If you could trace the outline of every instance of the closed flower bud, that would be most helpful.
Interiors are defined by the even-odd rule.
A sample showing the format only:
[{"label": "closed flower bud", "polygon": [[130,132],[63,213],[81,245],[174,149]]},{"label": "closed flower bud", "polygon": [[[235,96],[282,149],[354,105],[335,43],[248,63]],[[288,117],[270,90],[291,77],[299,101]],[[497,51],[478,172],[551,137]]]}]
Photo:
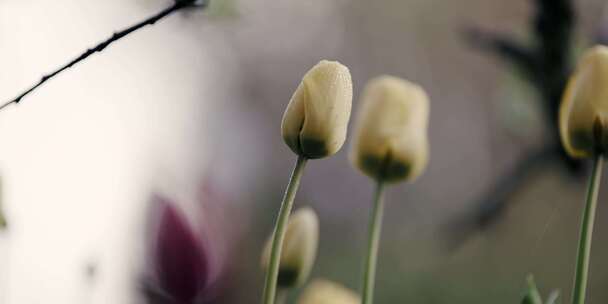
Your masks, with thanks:
[{"label": "closed flower bud", "polygon": [[291,99],[282,119],[282,135],[287,145],[298,155],[311,159],[327,157],[336,153],[342,146],[346,137],[348,121],[350,117],[352,102],[352,82],[350,73],[347,67],[337,62],[323,60],[306,73]]},{"label": "closed flower bud", "polygon": [[573,157],[580,158],[590,157],[594,154],[607,152],[608,144],[608,48],[604,46],[596,46],[587,51],[580,61],[576,70],[569,81],[562,99],[559,116],[560,132],[563,145],[568,154]]},{"label": "closed flower bud", "polygon": [[[308,278],[315,261],[317,252],[319,233],[319,221],[317,216],[312,208],[306,207],[298,210],[291,215],[289,221],[282,249],[279,269],[278,284],[279,287],[288,288],[301,286]],[[262,265],[263,269],[267,269],[270,257],[271,239],[269,239],[264,249],[262,257]]]},{"label": "closed flower bud", "polygon": [[304,291],[297,302],[299,304],[357,304],[361,303],[360,297],[354,292],[339,284],[327,280],[317,279],[312,282]]},{"label": "closed flower bud", "polygon": [[162,292],[178,303],[190,304],[195,302],[208,283],[210,267],[207,254],[202,242],[192,229],[187,220],[171,202],[161,197],[153,198],[161,204],[161,213],[158,233],[156,237],[154,263],[158,285]]},{"label": "closed flower bud", "polygon": [[387,182],[394,182],[404,180],[414,180],[422,173],[428,162],[429,146],[427,136],[429,109],[429,102],[425,91],[419,86],[397,77],[383,76],[370,81],[364,89],[362,100],[362,107],[359,114],[356,129],[355,139],[350,156],[353,164],[365,174],[375,179]]},{"label": "closed flower bud", "polygon": [[6,228],[7,226],[7,222],[4,213],[3,198],[2,183],[2,179],[0,179],[0,230],[2,230]]}]

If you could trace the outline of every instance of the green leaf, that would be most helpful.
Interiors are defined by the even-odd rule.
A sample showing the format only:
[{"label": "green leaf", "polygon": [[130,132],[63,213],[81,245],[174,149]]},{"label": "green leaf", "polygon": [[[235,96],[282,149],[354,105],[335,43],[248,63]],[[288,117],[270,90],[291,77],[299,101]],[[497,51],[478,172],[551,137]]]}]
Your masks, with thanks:
[{"label": "green leaf", "polygon": [[547,299],[546,304],[556,304],[560,294],[560,291],[558,290],[553,290],[549,295],[549,296]]},{"label": "green leaf", "polygon": [[521,303],[524,304],[543,304],[543,302],[540,294],[537,288],[532,275],[527,276],[527,288],[526,293],[523,298]]}]

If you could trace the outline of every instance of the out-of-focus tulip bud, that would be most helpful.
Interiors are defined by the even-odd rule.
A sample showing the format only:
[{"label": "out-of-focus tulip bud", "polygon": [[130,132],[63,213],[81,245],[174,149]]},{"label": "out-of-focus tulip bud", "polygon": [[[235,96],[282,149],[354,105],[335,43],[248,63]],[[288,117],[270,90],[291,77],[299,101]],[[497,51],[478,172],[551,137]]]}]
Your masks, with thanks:
[{"label": "out-of-focus tulip bud", "polygon": [[316,279],[304,290],[297,303],[300,304],[357,304],[361,303],[361,299],[356,293],[337,283],[322,279]]},{"label": "out-of-focus tulip bud", "polygon": [[323,60],[306,73],[291,99],[282,119],[282,135],[287,145],[298,155],[311,159],[326,157],[335,154],[342,146],[345,140],[352,106],[352,82],[350,73],[347,67],[337,62]]},{"label": "out-of-focus tulip bud", "polygon": [[560,132],[563,145],[568,154],[573,157],[580,158],[590,157],[597,153],[606,153],[608,146],[608,47],[602,46],[596,46],[586,51],[569,81],[562,99],[559,116]]},{"label": "out-of-focus tulip bud", "polygon": [[209,268],[207,256],[204,250],[201,240],[195,235],[186,219],[173,204],[164,200],[161,213],[160,224],[155,247],[155,258],[154,265],[160,290],[179,303],[189,304],[195,302],[208,283],[208,272]]},{"label": "out-of-focus tulip bud", "polygon": [[4,214],[3,203],[3,189],[2,180],[0,177],[0,230],[6,229],[7,225],[7,222]]},{"label": "out-of-focus tulip bud", "polygon": [[[319,221],[317,216],[313,209],[309,207],[305,207],[299,209],[291,215],[289,220],[280,260],[278,281],[277,283],[279,287],[286,288],[298,287],[304,284],[308,278],[314,264],[317,252],[319,235]],[[262,255],[262,269],[267,269],[270,256],[272,237],[267,242]]]},{"label": "out-of-focus tulip bud", "polygon": [[359,168],[363,173],[375,179],[387,182],[394,182],[404,180],[413,180],[421,174],[428,163],[429,145],[427,135],[429,111],[429,102],[426,93],[420,86],[399,78],[390,76],[382,76],[369,81],[364,90],[362,100],[362,107],[358,116],[355,138],[350,157],[355,167]]}]

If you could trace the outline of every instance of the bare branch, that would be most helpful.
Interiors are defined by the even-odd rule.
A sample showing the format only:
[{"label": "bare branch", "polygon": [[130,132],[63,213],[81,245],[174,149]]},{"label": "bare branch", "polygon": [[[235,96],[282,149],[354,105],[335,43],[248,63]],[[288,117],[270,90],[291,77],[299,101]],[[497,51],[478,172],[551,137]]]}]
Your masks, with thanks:
[{"label": "bare branch", "polygon": [[148,25],[152,25],[163,18],[170,15],[175,12],[188,7],[192,7],[197,5],[196,1],[185,1],[176,1],[173,5],[150,17],[119,32],[115,32],[112,36],[93,47],[88,49],[80,55],[66,64],[54,71],[42,77],[39,82],[29,88],[15,98],[0,105],[0,110],[1,110],[13,103],[18,104],[23,98],[31,93],[46,82],[51,79],[97,52],[101,52],[111,44],[140,29]]},{"label": "bare branch", "polygon": [[562,148],[558,145],[549,145],[536,151],[532,151],[525,155],[511,168],[497,179],[492,187],[478,199],[477,206],[469,213],[451,222],[445,227],[449,236],[448,248],[452,250],[457,248],[461,245],[476,232],[482,231],[494,224],[501,218],[507,208],[511,198],[526,182],[528,177],[536,170],[543,167],[548,163],[554,162],[560,155]]},{"label": "bare branch", "polygon": [[536,77],[538,64],[533,51],[514,41],[513,39],[501,34],[489,32],[475,28],[469,28],[464,31],[464,37],[470,44],[480,49],[496,53],[498,55],[504,59],[512,63],[525,72],[527,77],[533,78]]}]

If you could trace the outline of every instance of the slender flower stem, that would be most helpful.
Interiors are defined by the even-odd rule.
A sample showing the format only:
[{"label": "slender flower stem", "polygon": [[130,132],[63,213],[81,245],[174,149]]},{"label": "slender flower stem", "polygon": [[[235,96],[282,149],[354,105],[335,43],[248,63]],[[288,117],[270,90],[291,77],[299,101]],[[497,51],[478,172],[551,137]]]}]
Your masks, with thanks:
[{"label": "slender flower stem", "polygon": [[363,299],[363,304],[369,304],[373,303],[373,297],[378,250],[381,232],[383,213],[384,208],[383,203],[383,196],[384,184],[382,181],[378,181],[374,198],[374,205],[370,217],[368,232],[369,232],[368,239],[368,249],[366,261],[362,295]]},{"label": "slender flower stem", "polygon": [[286,231],[289,215],[290,215],[294,200],[303,172],[307,159],[299,155],[291,176],[282,202],[274,229],[271,250],[269,265],[267,270],[262,304],[274,304],[274,300],[276,295],[277,283],[281,252]]},{"label": "slender flower stem", "polygon": [[594,160],[593,170],[592,175],[589,180],[585,206],[582,219],[577,257],[572,304],[584,304],[589,269],[590,255],[592,240],[592,235],[597,203],[599,189],[602,171],[603,157],[598,154]]}]

